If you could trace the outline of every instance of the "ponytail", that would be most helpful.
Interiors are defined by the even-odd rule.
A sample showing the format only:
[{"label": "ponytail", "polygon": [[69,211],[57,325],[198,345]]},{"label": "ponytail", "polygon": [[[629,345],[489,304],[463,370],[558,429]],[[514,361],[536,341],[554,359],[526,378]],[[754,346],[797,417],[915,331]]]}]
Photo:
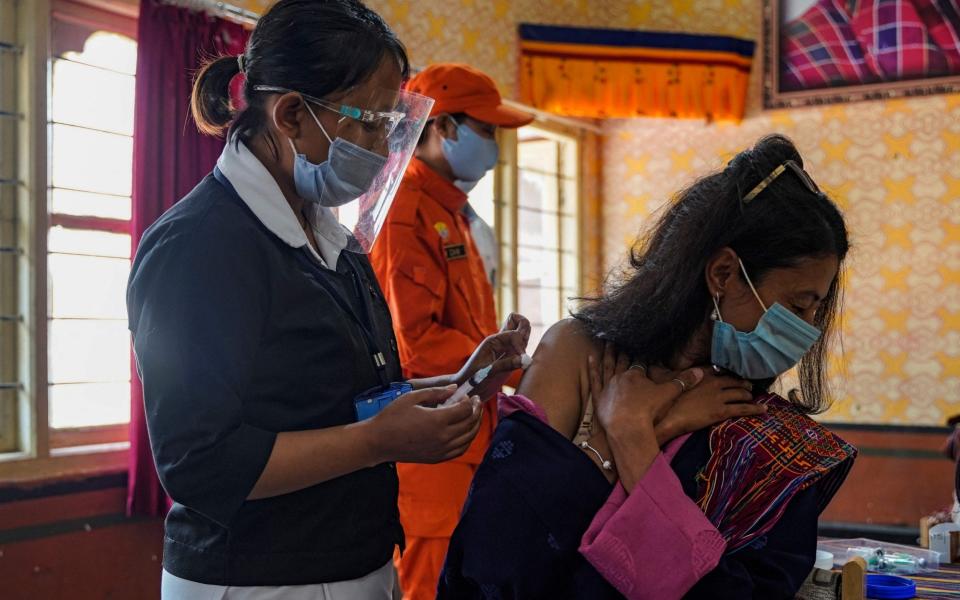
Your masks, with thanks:
[{"label": "ponytail", "polygon": [[230,82],[241,71],[237,58],[233,56],[224,56],[206,63],[196,77],[191,96],[191,112],[199,130],[206,135],[221,135],[234,117],[234,113],[230,98]]}]

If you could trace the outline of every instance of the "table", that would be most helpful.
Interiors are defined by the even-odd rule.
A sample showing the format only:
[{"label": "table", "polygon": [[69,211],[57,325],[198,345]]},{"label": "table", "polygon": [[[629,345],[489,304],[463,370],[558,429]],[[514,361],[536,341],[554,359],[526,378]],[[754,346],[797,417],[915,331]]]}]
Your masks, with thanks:
[{"label": "table", "polygon": [[917,583],[917,593],[916,598],[920,600],[951,598],[960,599],[960,564],[943,564],[938,571],[908,576]]},{"label": "table", "polygon": [[[960,563],[943,563],[937,571],[904,576],[914,580],[917,586],[916,600],[938,600],[946,598],[952,598],[960,600]],[[840,541],[833,538],[819,537],[818,542]]]}]

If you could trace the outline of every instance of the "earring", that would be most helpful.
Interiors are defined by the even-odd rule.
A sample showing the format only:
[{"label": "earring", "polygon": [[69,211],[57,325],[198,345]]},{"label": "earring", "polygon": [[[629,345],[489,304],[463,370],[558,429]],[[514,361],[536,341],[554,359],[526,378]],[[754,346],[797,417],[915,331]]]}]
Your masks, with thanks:
[{"label": "earring", "polygon": [[721,320],[719,307],[720,293],[721,292],[717,291],[712,299],[714,304],[714,308],[710,316],[713,321]]}]

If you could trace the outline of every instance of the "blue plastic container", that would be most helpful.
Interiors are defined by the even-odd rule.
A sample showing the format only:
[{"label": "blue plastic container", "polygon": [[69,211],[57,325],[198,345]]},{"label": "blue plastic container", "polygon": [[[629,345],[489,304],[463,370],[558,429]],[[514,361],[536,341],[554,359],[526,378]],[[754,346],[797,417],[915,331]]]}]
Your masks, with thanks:
[{"label": "blue plastic container", "polygon": [[916,583],[910,579],[900,576],[880,574],[867,574],[866,579],[866,594],[867,598],[880,600],[899,599],[910,599],[916,596]]}]

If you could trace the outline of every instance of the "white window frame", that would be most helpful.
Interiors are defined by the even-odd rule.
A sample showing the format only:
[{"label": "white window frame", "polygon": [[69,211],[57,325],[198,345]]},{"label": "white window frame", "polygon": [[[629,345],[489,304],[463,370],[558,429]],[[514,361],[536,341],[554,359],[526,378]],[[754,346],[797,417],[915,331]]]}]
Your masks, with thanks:
[{"label": "white window frame", "polygon": [[[0,0],[0,23],[15,23],[15,42],[17,46],[16,109],[21,115],[17,120],[15,154],[17,179],[16,192],[16,241],[21,250],[16,266],[18,317],[14,353],[18,367],[18,391],[13,407],[0,401],[0,418],[15,413],[15,443],[11,443],[9,433],[0,439],[8,445],[0,449],[0,483],[25,482],[124,470],[127,465],[129,446],[128,442],[89,444],[92,438],[79,431],[77,439],[88,445],[54,448],[64,443],[52,444],[48,410],[48,336],[47,259],[50,127],[48,109],[51,68],[51,23],[55,0]],[[4,419],[0,431],[10,431],[11,423]],[[7,28],[0,25],[0,41],[8,33]],[[11,342],[6,335],[1,347],[6,351]],[[0,152],[8,146],[1,144]]]},{"label": "white window frame", "polygon": [[[501,316],[517,311],[519,307],[518,263],[519,245],[519,197],[518,136],[516,130],[501,129],[497,132],[500,149],[500,159],[494,175],[495,205],[495,228],[500,245],[497,287],[495,291],[498,311]],[[575,170],[577,181],[577,198],[573,200],[578,224],[577,239],[574,250],[581,259],[574,296],[582,295],[585,289],[588,273],[582,262],[583,252],[585,248],[584,227],[585,216],[584,171],[583,159],[585,130],[559,119],[552,119],[547,116],[539,116],[532,125],[554,136],[576,144]],[[560,289],[558,300],[565,308],[568,299]],[[561,202],[572,201],[562,196],[564,187],[560,184]],[[559,239],[559,245],[563,245],[562,235]]]},{"label": "white window frame", "polygon": [[[64,23],[82,24],[136,39],[136,25],[130,14],[120,6],[88,0],[53,0],[51,19],[56,19]],[[128,443],[128,423],[114,424],[49,430],[49,445],[52,453],[63,451],[75,451],[81,447],[106,448]],[[122,223],[114,219],[95,217],[82,217],[55,214],[47,211],[47,227],[61,225],[69,229],[93,231],[101,231],[133,234],[129,227],[118,230],[113,229]],[[51,74],[58,56],[54,56],[55,44],[51,44],[49,66]],[[48,118],[48,124],[52,130],[56,122]],[[67,123],[67,127],[89,128]],[[54,189],[49,181],[48,190]],[[48,89],[53,92],[52,83]]]}]

